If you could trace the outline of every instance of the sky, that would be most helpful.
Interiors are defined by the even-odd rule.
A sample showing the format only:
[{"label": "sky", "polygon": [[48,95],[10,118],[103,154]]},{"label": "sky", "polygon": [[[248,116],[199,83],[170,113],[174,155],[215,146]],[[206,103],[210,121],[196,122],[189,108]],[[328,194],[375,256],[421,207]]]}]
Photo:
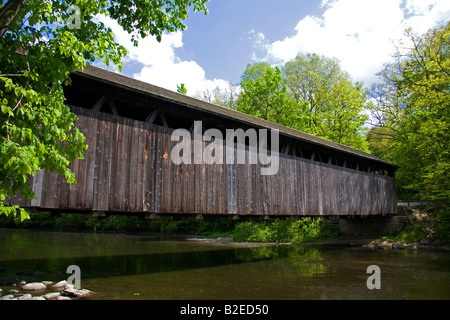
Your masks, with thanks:
[{"label": "sky", "polygon": [[[353,81],[361,81],[368,87],[377,80],[376,74],[392,57],[396,46],[404,37],[405,27],[411,27],[416,33],[423,33],[438,24],[450,20],[450,1],[446,0],[211,0],[206,4],[210,14],[191,11],[185,21],[187,30],[164,34],[159,44],[153,36],[142,39],[137,48],[132,46],[129,35],[123,31],[117,23],[107,18],[102,18],[103,22],[113,30],[116,41],[128,49],[129,53],[124,59],[124,67],[121,74],[171,90],[176,91],[178,84],[184,83],[189,96],[194,96],[207,89],[211,90],[218,86],[224,88],[231,84],[238,85],[247,64],[263,61],[281,67],[299,53],[315,53],[338,59],[343,70],[349,73]],[[105,65],[96,64],[104,69]]]}]

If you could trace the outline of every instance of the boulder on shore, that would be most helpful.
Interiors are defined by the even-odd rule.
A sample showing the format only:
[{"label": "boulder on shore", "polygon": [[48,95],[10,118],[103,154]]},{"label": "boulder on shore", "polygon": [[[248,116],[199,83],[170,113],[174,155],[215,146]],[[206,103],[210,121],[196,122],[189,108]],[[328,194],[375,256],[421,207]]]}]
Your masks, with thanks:
[{"label": "boulder on shore", "polygon": [[88,295],[92,292],[90,290],[84,289],[67,288],[64,292],[63,291],[64,296],[75,297],[80,298]]},{"label": "boulder on shore", "polygon": [[34,282],[36,283],[28,283],[22,286],[22,290],[29,291],[44,291],[46,288],[45,284],[38,282]]},{"label": "boulder on shore", "polygon": [[61,293],[59,292],[50,292],[52,293],[48,293],[43,296],[46,300],[56,300],[60,295],[61,297]]},{"label": "boulder on shore", "polygon": [[62,290],[66,288],[68,284],[66,280],[61,280],[63,281],[58,282],[52,286],[54,288],[58,290]]}]

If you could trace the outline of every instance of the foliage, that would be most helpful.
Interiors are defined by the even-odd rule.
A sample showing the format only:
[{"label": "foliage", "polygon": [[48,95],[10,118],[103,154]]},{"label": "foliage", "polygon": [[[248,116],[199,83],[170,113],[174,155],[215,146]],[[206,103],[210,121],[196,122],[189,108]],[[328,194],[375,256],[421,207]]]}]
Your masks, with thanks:
[{"label": "foliage", "polygon": [[103,218],[91,217],[87,214],[71,213],[52,214],[48,212],[38,212],[37,214],[33,214],[29,220],[21,222],[19,217],[7,216],[0,216],[0,227],[40,228],[39,229],[57,230],[107,232],[148,232],[152,233],[198,235],[209,237],[232,237],[234,241],[245,242],[301,242],[330,237],[327,221],[323,219],[306,217],[299,219],[288,218],[284,219],[274,219],[267,221],[253,219],[249,221],[240,222],[227,218],[214,217],[200,220],[189,217],[183,217],[163,216],[157,219],[143,219],[137,216],[123,215],[110,215]]},{"label": "foliage", "polygon": [[186,88],[184,83],[180,83],[182,84],[177,85],[177,92],[178,92],[185,95],[187,94],[187,88]]},{"label": "foliage", "polygon": [[241,83],[242,91],[238,100],[236,110],[255,116],[262,119],[278,123],[290,127],[295,127],[297,120],[296,103],[290,99],[287,89],[282,82],[281,70],[277,67],[273,68],[266,63],[256,63],[252,65],[249,64],[241,77]]},{"label": "foliage", "polygon": [[435,241],[439,244],[446,245],[450,245],[450,205],[445,205],[434,213],[435,222],[434,231],[434,235]]},{"label": "foliage", "polygon": [[417,242],[423,239],[426,235],[426,234],[423,228],[419,226],[412,226],[408,225],[397,235],[393,238],[393,241],[396,242],[412,243]]},{"label": "foliage", "polygon": [[283,69],[283,76],[284,82],[292,98],[302,107],[300,116],[301,120],[301,126],[299,130],[366,151],[367,145],[363,136],[365,130],[364,125],[368,118],[365,114],[367,93],[361,83],[353,84],[348,73],[344,72],[341,68],[338,60],[315,54],[299,54],[296,58],[286,63]]},{"label": "foliage", "polygon": [[284,219],[275,219],[271,222],[263,221],[249,221],[238,223],[235,228],[233,238],[235,241],[246,242],[298,242],[310,241],[319,237],[324,238],[328,237],[330,235],[326,221],[320,218],[315,219],[307,217],[295,220],[290,218]]},{"label": "foliage", "polygon": [[357,148],[364,151],[368,151],[367,143],[364,137],[365,130],[364,125],[368,117],[364,112],[366,108],[367,92],[360,83],[353,84],[348,74],[342,71],[337,60],[328,58],[314,54],[300,54],[294,59],[286,63],[281,71],[278,67],[272,67],[266,63],[248,64],[241,78],[242,91],[237,102],[236,110],[270,121],[330,140]]},{"label": "foliage", "polygon": [[246,222],[238,223],[235,228],[233,236],[233,240],[239,242],[271,242],[272,238],[266,222],[254,222],[248,221]]},{"label": "foliage", "polygon": [[[428,31],[422,35],[415,34],[410,28],[404,31],[410,43],[404,44],[395,55],[396,62],[386,65],[384,69],[380,74],[383,80],[382,84],[376,87],[379,98],[374,112],[385,135],[386,154],[379,154],[385,159],[393,162],[399,166],[396,175],[399,196],[406,198],[439,199],[443,201],[450,201],[450,114],[449,110],[450,102],[450,22]],[[380,147],[372,145],[372,151]]]},{"label": "foliage", "polygon": [[7,206],[6,197],[20,193],[27,199],[32,199],[35,195],[29,187],[29,179],[40,170],[47,169],[64,175],[69,184],[76,180],[68,165],[76,158],[82,158],[83,152],[87,147],[84,137],[74,124],[76,117],[64,103],[63,85],[70,85],[70,74],[97,60],[103,60],[106,65],[112,63],[122,68],[121,60],[126,54],[125,48],[114,42],[114,33],[101,22],[101,16],[110,17],[118,22],[131,36],[131,39],[137,46],[139,39],[153,34],[159,42],[164,32],[170,32],[187,28],[182,21],[187,18],[188,9],[193,6],[193,10],[207,12],[205,4],[208,0],[115,1],[99,0],[59,1],[36,0],[9,0],[0,2],[0,214],[15,215],[19,212],[22,219],[28,216],[22,208]]},{"label": "foliage", "polygon": [[181,217],[177,218],[170,216],[164,216],[157,219],[143,219],[138,216],[128,215],[110,215],[103,218],[91,217],[87,214],[71,213],[52,214],[49,212],[42,211],[32,215],[31,214],[30,219],[21,222],[19,217],[9,216],[0,216],[0,227],[8,227],[35,228],[53,230],[87,231],[102,232],[145,232],[171,234],[190,234],[201,235],[207,237],[217,237],[230,236],[235,225],[235,221],[225,218],[216,218],[200,220],[194,219],[190,217]]},{"label": "foliage", "polygon": [[393,136],[390,129],[386,126],[380,127],[373,127],[367,132],[366,139],[368,143],[368,147],[370,151],[370,153],[382,159],[389,159],[390,155],[391,140]]}]

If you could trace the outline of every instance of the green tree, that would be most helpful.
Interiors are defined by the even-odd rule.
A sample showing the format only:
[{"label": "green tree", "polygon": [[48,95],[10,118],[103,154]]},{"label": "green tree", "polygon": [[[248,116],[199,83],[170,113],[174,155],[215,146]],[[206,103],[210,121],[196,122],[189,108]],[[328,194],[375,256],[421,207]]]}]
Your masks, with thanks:
[{"label": "green tree", "polygon": [[190,8],[207,13],[205,3],[209,0],[162,0],[156,1],[136,0],[132,1],[88,0],[66,1],[31,0],[8,0],[0,2],[0,195],[0,213],[15,215],[19,209],[22,219],[27,217],[27,213],[16,206],[8,206],[4,201],[6,197],[20,193],[29,200],[35,196],[28,186],[30,177],[43,169],[55,171],[65,176],[68,182],[74,182],[74,175],[69,168],[69,163],[77,157],[82,158],[83,152],[87,147],[84,141],[84,137],[74,125],[76,118],[64,104],[63,86],[70,83],[70,74],[97,60],[103,60],[106,65],[113,63],[120,69],[122,65],[121,59],[127,54],[125,48],[114,42],[114,36],[111,30],[104,25],[98,17],[102,15],[114,19],[129,33],[134,45],[138,45],[139,40],[150,35],[155,36],[159,42],[164,32],[170,32],[187,28],[183,23]]},{"label": "green tree", "polygon": [[299,130],[366,151],[368,146],[363,136],[365,123],[368,118],[364,112],[366,108],[367,92],[360,83],[353,84],[348,73],[342,70],[337,60],[314,54],[299,54],[296,58],[286,63],[283,69],[283,76],[284,82],[291,96],[301,108],[299,117],[300,121]]},{"label": "green tree", "polygon": [[450,197],[450,99],[450,24],[447,23],[432,29],[422,35],[415,34],[410,28],[405,31],[408,41],[400,47],[394,57],[395,62],[386,66],[382,73],[384,81],[384,96],[392,99],[382,99],[382,103],[378,103],[376,110],[383,121],[382,124],[391,136],[388,159],[399,165],[396,178],[400,196],[442,199],[449,201]]},{"label": "green tree", "polygon": [[385,160],[390,160],[390,152],[391,142],[394,137],[389,128],[389,127],[385,126],[379,127],[375,126],[370,129],[367,133],[366,137],[368,144],[369,149],[371,154]]},{"label": "green tree", "polygon": [[241,77],[241,83],[242,91],[237,102],[236,110],[255,116],[262,119],[278,123],[290,127],[295,128],[298,123],[297,110],[297,103],[291,99],[286,88],[283,84],[281,72],[278,67],[273,68],[265,62],[252,64],[247,65],[246,69]]}]

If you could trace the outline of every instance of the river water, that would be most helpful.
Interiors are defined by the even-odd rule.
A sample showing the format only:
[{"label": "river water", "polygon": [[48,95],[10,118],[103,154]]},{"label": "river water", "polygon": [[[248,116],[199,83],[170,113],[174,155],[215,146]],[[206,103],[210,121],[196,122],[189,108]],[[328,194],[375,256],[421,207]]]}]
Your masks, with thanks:
[{"label": "river water", "polygon": [[[22,280],[29,282],[48,280],[55,282],[68,279],[67,266],[76,265],[80,268],[81,287],[95,292],[87,299],[100,300],[124,299],[179,300],[254,300],[343,299],[394,299],[399,300],[422,299],[445,300],[450,299],[450,253],[434,251],[390,250],[378,251],[355,246],[260,245],[252,244],[238,244],[179,238],[166,238],[144,235],[54,232],[10,229],[0,229],[0,286],[4,293],[11,288],[11,283]],[[369,289],[366,282],[372,274],[366,272],[370,265],[378,265],[380,289]]]}]

